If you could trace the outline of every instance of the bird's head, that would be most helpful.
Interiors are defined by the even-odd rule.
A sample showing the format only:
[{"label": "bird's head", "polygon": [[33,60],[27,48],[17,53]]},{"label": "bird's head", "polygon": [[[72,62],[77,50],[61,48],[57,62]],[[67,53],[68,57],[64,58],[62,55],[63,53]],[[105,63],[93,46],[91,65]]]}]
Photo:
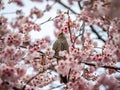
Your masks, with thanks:
[{"label": "bird's head", "polygon": [[58,35],[58,39],[66,39],[66,38],[63,32],[62,32]]}]

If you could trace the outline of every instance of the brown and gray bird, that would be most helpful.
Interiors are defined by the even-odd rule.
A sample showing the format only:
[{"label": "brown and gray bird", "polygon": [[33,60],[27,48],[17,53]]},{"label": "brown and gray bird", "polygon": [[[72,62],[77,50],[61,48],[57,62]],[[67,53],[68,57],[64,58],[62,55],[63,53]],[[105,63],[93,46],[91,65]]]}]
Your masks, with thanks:
[{"label": "brown and gray bird", "polygon": [[55,51],[55,55],[53,56],[59,56],[59,51],[62,51],[67,50],[68,51],[69,50],[69,46],[65,36],[63,33],[60,33],[58,36],[58,38],[53,45],[53,50]]},{"label": "brown and gray bird", "polygon": [[[62,51],[67,50],[68,51],[69,50],[69,46],[65,36],[63,33],[60,33],[58,36],[58,38],[53,45],[53,50],[55,51],[55,55],[53,56],[57,57],[57,63],[60,58],[59,57],[59,51]],[[64,76],[60,75],[60,81],[61,83],[65,83],[66,85],[67,81],[67,76]]]}]

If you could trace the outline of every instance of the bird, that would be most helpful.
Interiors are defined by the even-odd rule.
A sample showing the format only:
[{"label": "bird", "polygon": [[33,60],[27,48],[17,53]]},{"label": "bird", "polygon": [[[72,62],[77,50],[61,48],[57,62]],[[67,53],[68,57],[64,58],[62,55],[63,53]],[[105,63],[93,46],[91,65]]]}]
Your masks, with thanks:
[{"label": "bird", "polygon": [[67,50],[68,51],[69,50],[69,46],[66,38],[63,32],[61,32],[58,36],[57,40],[54,42],[52,50],[53,49],[55,52],[54,56],[57,56],[55,57],[59,56],[59,51],[62,51]]},{"label": "bird", "polygon": [[[59,56],[59,51],[65,51],[63,50],[69,51],[69,46],[66,38],[63,32],[61,32],[58,36],[57,40],[54,42],[52,50],[53,49],[55,52],[54,56],[57,58],[57,64],[60,58],[61,59]],[[67,81],[67,76],[64,76],[60,74],[60,81],[61,83],[65,83],[66,84],[68,80]]]}]

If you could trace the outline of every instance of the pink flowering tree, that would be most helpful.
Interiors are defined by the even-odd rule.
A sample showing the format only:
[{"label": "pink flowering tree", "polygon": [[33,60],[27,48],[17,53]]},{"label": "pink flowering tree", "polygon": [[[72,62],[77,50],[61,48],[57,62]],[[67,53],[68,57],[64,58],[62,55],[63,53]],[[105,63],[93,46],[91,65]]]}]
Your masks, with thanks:
[{"label": "pink flowering tree", "polygon": [[[63,79],[67,81],[59,83],[62,85],[50,88],[49,90],[63,86],[65,90],[99,90],[100,86],[104,86],[105,90],[120,90],[120,77],[119,75],[120,71],[120,67],[116,65],[120,62],[120,0],[29,0],[29,2],[35,3],[41,5],[45,3],[45,6],[43,5],[44,9],[35,6],[25,15],[24,9],[26,4],[23,0],[0,0],[0,90],[36,90],[39,88],[45,87],[55,81]],[[58,57],[54,56],[55,51],[51,49],[53,44],[52,41],[48,36],[37,39],[32,43],[32,38],[29,33],[33,31],[42,32],[42,25],[48,23],[53,23],[54,30],[53,31],[56,40],[59,34],[59,33],[63,32],[66,38],[69,45],[69,51],[63,50],[65,51],[59,51],[59,55],[60,57],[58,62]],[[40,20],[44,17],[46,13],[50,13],[51,10],[54,10],[55,4],[63,8],[61,9],[55,9],[57,13],[55,17],[50,17],[45,21],[41,23],[37,23],[36,20]],[[19,9],[14,12],[9,12],[4,10],[9,6],[13,5],[17,5],[12,7],[18,7],[22,9]],[[98,69],[103,68],[105,72],[97,74]],[[14,19],[10,19],[9,15],[15,14]],[[29,71],[29,67],[33,69],[32,71]],[[33,73],[29,74],[28,75],[28,71]],[[52,73],[54,72],[58,75]],[[102,45],[98,45],[102,43]],[[62,76],[63,78],[59,77]],[[116,74],[117,72],[118,76]]]}]

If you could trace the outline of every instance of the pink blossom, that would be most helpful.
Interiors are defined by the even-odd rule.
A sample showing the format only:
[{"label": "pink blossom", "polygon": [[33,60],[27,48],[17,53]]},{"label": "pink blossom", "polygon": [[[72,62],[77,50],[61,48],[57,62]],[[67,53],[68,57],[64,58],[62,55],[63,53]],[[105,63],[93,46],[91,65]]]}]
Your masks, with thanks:
[{"label": "pink blossom", "polygon": [[46,10],[49,11],[50,11],[51,7],[48,3],[46,6]]},{"label": "pink blossom", "polygon": [[49,57],[53,57],[54,56],[54,52],[55,51],[51,50],[51,48],[47,48],[46,51],[46,55]]},{"label": "pink blossom", "polygon": [[23,2],[20,0],[9,0],[9,3],[15,3],[19,6],[24,6]]},{"label": "pink blossom", "polygon": [[24,89],[27,90],[35,90],[35,88],[31,86],[28,86]]},{"label": "pink blossom", "polygon": [[61,29],[59,28],[63,25],[61,24],[59,19],[55,19],[54,22],[55,27],[59,29]]},{"label": "pink blossom", "polygon": [[98,80],[98,85],[104,84],[102,85],[107,86],[105,87],[109,89],[107,90],[111,90],[112,87],[112,90],[114,90],[118,89],[119,83],[117,82],[120,82],[116,80],[118,79],[113,78],[115,77],[104,75],[106,74],[102,74],[102,75]]},{"label": "pink blossom", "polygon": [[33,27],[34,27],[34,30],[39,31],[41,30],[40,25],[35,24]]},{"label": "pink blossom", "polygon": [[69,32],[68,28],[69,27],[65,26],[61,28],[61,32],[62,32],[66,34]]},{"label": "pink blossom", "polygon": [[43,16],[43,12],[36,7],[35,7],[31,9],[30,17],[33,18],[34,13],[35,14],[37,18],[41,18]]},{"label": "pink blossom", "polygon": [[0,10],[5,8],[4,7],[3,5],[4,5],[3,1],[0,1]]},{"label": "pink blossom", "polygon": [[59,73],[64,76],[68,75],[70,69],[69,62],[64,61],[60,61],[58,66],[56,68]]},{"label": "pink blossom", "polygon": [[68,0],[68,3],[71,5],[73,5],[74,0]]}]

